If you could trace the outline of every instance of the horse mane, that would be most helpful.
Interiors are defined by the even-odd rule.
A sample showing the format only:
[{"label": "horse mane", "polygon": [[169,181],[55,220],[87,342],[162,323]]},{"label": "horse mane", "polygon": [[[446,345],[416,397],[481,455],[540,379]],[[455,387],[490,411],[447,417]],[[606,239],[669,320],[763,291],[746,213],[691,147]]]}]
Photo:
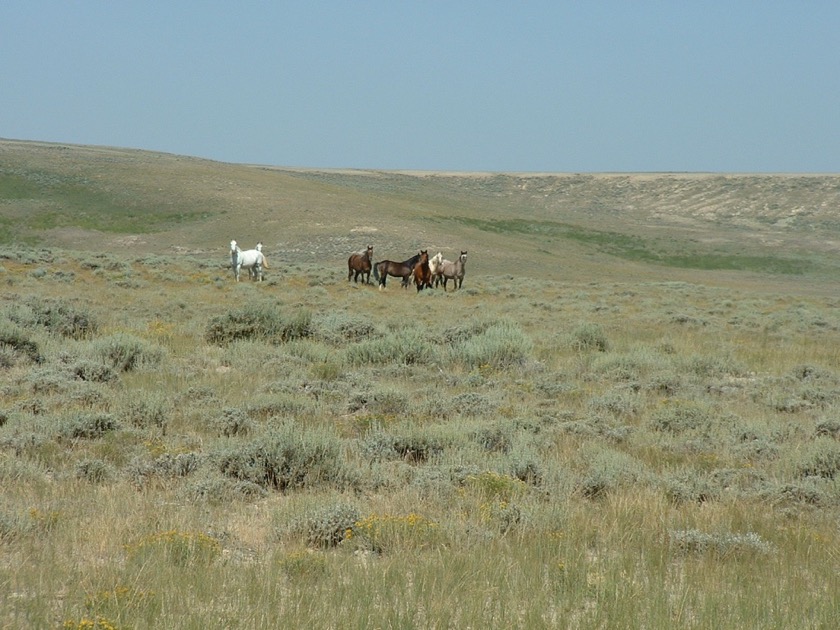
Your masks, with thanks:
[{"label": "horse mane", "polygon": [[413,269],[416,264],[417,264],[421,257],[421,253],[419,253],[407,260],[402,262],[401,264],[410,266]]}]

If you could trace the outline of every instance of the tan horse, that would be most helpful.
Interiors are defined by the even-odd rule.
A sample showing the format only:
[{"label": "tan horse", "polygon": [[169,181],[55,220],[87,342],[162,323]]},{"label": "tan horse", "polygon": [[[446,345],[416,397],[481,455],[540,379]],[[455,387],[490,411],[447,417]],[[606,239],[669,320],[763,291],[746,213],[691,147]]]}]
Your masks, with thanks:
[{"label": "tan horse", "polygon": [[457,261],[453,262],[444,259],[440,269],[440,272],[445,292],[447,287],[447,280],[452,279],[456,289],[461,288],[465,272],[465,267],[467,256],[467,251],[463,250]]}]

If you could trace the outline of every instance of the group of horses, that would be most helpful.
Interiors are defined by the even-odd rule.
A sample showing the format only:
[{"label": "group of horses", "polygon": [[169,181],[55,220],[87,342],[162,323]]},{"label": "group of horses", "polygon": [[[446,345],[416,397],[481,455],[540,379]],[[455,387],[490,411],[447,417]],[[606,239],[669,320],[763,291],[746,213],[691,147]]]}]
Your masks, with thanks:
[{"label": "group of horses", "polygon": [[[441,251],[430,259],[427,250],[422,250],[414,256],[402,262],[386,260],[372,264],[373,246],[369,244],[366,249],[352,254],[348,260],[348,281],[353,280],[357,283],[361,277],[366,284],[370,284],[371,270],[381,290],[385,288],[388,275],[401,278],[401,286],[407,288],[413,279],[418,292],[426,288],[432,288],[441,285],[447,290],[448,281],[452,279],[455,289],[461,288],[463,281],[467,256],[467,251],[462,251],[456,261],[444,260]],[[263,281],[263,269],[269,268],[267,260],[262,251],[262,242],[258,243],[254,249],[242,251],[235,239],[230,242],[231,265],[236,281],[240,282],[240,275],[243,268],[247,269],[250,280]]]},{"label": "group of horses", "polygon": [[443,259],[441,251],[430,259],[427,250],[422,250],[414,256],[402,262],[388,260],[372,263],[373,247],[369,244],[367,249],[351,254],[348,260],[348,281],[358,282],[361,277],[365,283],[370,284],[370,275],[372,271],[380,289],[385,288],[388,275],[401,278],[401,286],[407,288],[412,279],[418,292],[426,288],[433,288],[442,284],[446,292],[449,279],[453,281],[453,286],[457,289],[462,287],[467,256],[467,251],[461,251],[459,258],[455,262]]}]

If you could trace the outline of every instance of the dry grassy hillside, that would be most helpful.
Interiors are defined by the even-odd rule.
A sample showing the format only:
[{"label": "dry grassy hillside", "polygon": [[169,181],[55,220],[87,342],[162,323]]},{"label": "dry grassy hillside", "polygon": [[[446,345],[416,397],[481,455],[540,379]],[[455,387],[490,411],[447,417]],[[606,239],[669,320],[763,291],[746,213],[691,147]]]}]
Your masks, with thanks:
[{"label": "dry grassy hillside", "polygon": [[[483,174],[321,171],[227,164],[141,151],[4,141],[0,143],[0,541],[0,628],[595,628],[834,628],[840,606],[840,298],[836,296],[839,176],[668,174]],[[372,242],[376,258],[405,258],[421,247],[469,255],[464,287],[446,292],[347,283],[346,256]],[[235,281],[226,265],[231,237],[248,246],[262,240],[271,263],[266,282]]]},{"label": "dry grassy hillside", "polygon": [[373,243],[376,258],[404,259],[421,247],[454,255],[463,248],[470,250],[472,271],[563,280],[675,279],[711,282],[765,284],[772,290],[791,288],[819,290],[835,275],[840,238],[840,175],[604,174],[524,174],[325,171],[228,164],[180,156],[124,149],[3,141],[0,145],[0,242],[142,254],[184,254],[225,260],[227,244],[232,237],[243,243],[264,241],[270,258],[284,263],[321,261],[341,268],[348,252]]}]

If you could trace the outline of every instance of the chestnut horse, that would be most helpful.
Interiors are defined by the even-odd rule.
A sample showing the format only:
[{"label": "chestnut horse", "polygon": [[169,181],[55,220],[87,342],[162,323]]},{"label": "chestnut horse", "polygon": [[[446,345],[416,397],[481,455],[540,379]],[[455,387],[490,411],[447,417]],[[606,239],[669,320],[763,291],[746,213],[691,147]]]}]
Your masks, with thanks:
[{"label": "chestnut horse", "polygon": [[413,270],[414,282],[419,293],[425,287],[432,288],[432,274],[430,268],[427,250],[421,250],[420,257]]},{"label": "chestnut horse", "polygon": [[376,263],[373,268],[374,277],[379,283],[380,290],[385,288],[387,276],[402,277],[401,285],[405,288],[408,286],[411,275],[416,264],[420,258],[420,253],[407,260],[402,262],[397,262],[386,260]]},{"label": "chestnut horse", "polygon": [[370,284],[370,277],[372,266],[371,259],[372,261],[373,245],[368,245],[367,249],[352,254],[348,260],[348,283],[355,273],[354,282],[358,282],[359,278],[363,276],[365,284]]}]

